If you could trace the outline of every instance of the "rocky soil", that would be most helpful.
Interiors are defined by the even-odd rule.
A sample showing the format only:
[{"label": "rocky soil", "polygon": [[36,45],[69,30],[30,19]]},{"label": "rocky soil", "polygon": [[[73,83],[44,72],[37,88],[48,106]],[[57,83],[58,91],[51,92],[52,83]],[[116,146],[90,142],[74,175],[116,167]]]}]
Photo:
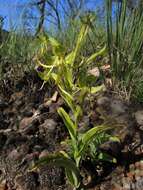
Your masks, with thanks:
[{"label": "rocky soil", "polygon": [[[46,85],[40,90],[42,83],[35,73],[25,75],[21,80],[17,82],[14,89],[9,81],[2,85],[1,84],[0,105],[0,190],[68,190],[72,189],[67,183],[63,169],[47,166],[43,166],[37,171],[29,171],[30,166],[32,166],[35,161],[49,153],[57,151],[61,148],[60,142],[67,137],[67,132],[60,117],[58,115],[56,111],[59,106],[62,106],[67,109],[63,101],[56,92],[56,89]],[[121,142],[116,142],[111,140],[103,144],[99,148],[100,150],[116,158],[117,163],[103,162],[103,161],[92,164],[88,159],[85,164],[85,167],[88,172],[87,180],[92,177],[92,182],[87,185],[90,190],[139,190],[143,189],[143,108],[141,105],[137,106],[127,104],[106,92],[99,96],[92,98],[92,106],[85,105],[88,109],[85,108],[85,114],[80,124],[80,130],[82,130],[82,124],[86,123],[88,128],[91,128],[95,123],[99,123],[103,121],[114,123],[115,128],[112,132],[112,134],[118,136]],[[87,117],[89,109],[91,109],[90,117]]]}]

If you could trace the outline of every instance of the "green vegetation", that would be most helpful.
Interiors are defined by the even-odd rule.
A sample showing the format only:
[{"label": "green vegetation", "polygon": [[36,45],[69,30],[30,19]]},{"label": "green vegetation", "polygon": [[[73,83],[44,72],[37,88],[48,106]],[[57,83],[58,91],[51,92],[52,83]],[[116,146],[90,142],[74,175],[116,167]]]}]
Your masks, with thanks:
[{"label": "green vegetation", "polygon": [[142,54],[143,48],[142,50],[143,44],[143,15],[141,7],[139,7],[130,12],[127,11],[127,1],[125,0],[120,3],[117,3],[115,16],[113,18],[112,11],[112,1],[108,0],[107,3],[107,39],[109,50],[109,54],[111,66],[113,86],[116,92],[117,88],[122,95],[129,100],[131,98],[136,98],[140,101],[142,101],[143,79],[142,69],[143,67],[143,58]]},{"label": "green vegetation", "polygon": [[[0,32],[1,38],[0,52],[1,58],[1,77],[3,80],[3,74],[6,67],[12,68],[12,73],[16,78],[26,71],[34,68],[33,60],[34,56],[40,63],[40,56],[45,57],[42,54],[46,54],[46,50],[48,51],[48,58],[44,58],[45,60],[41,62],[41,64],[47,64],[47,61],[50,61],[50,71],[47,77],[53,76],[53,70],[57,72],[63,72],[60,65],[64,66],[64,70],[68,69],[68,76],[64,73],[65,79],[61,82],[66,81],[67,85],[71,87],[72,83],[70,75],[74,75],[72,80],[79,80],[79,87],[83,81],[89,85],[89,81],[83,77],[89,68],[96,66],[101,66],[105,64],[104,61],[109,59],[108,63],[111,65],[111,70],[112,88],[121,95],[121,97],[129,101],[131,99],[137,100],[141,102],[143,101],[142,93],[143,89],[142,67],[143,63],[142,52],[143,40],[143,33],[142,29],[143,25],[143,15],[141,5],[135,8],[131,11],[128,7],[129,4],[127,0],[121,2],[116,2],[113,11],[112,0],[106,0],[106,17],[103,15],[102,22],[97,14],[92,11],[91,13],[82,11],[81,16],[77,17],[73,20],[69,17],[62,29],[55,31],[52,29],[49,36],[49,33],[38,31],[41,33],[34,37],[31,33],[18,31],[4,32]],[[108,52],[104,53],[104,56],[97,56],[93,52],[98,52],[102,54],[102,49],[106,44],[107,41]],[[37,49],[39,49],[39,42],[45,51],[36,58]],[[55,52],[58,45],[63,47],[59,52],[61,55],[54,55]],[[49,42],[55,49],[51,52],[45,48],[49,47]],[[77,45],[76,43],[77,36],[79,32],[82,34]],[[90,60],[89,55],[93,55],[94,59]],[[1,17],[1,29],[4,21]],[[54,65],[56,61],[61,56],[60,61]],[[68,68],[65,68],[65,62],[68,62]],[[40,41],[37,43],[33,43],[33,41]],[[72,51],[76,46],[76,49],[73,53]],[[54,38],[50,37],[51,33]],[[56,73],[54,73],[54,77],[56,77]],[[77,69],[79,73],[76,73]],[[85,63],[89,61],[89,63]]]},{"label": "green vegetation", "polygon": [[[57,110],[63,121],[68,131],[69,139],[66,141],[68,146],[67,150],[52,154],[47,157],[42,158],[36,163],[35,168],[43,164],[53,164],[59,166],[64,167],[67,179],[76,189],[80,189],[84,188],[80,169],[82,161],[87,153],[94,159],[96,159],[96,150],[99,144],[106,140],[108,135],[102,136],[104,133],[114,127],[106,122],[101,125],[97,125],[83,133],[78,130],[79,121],[83,114],[85,97],[89,95],[98,93],[104,89],[106,77],[101,70],[101,66],[110,65],[109,79],[110,77],[112,82],[111,89],[120,95],[124,99],[128,101],[135,100],[139,102],[143,102],[143,13],[140,7],[137,7],[132,10],[128,9],[127,0],[117,2],[113,12],[112,0],[106,0],[106,18],[102,24],[96,14],[83,12],[82,16],[77,16],[71,24],[71,17],[67,25],[62,31],[62,26],[59,21],[59,30],[52,33],[43,31],[39,28],[36,35],[14,31],[7,33],[5,38],[2,38],[2,31],[0,34],[1,41],[0,42],[0,76],[3,81],[6,70],[13,70],[11,75],[15,80],[26,71],[33,71],[36,65],[36,70],[43,83],[42,88],[45,83],[49,83],[54,86],[56,85],[60,95],[67,105],[69,109],[69,113],[61,107]],[[91,76],[88,71],[95,67],[99,68],[100,76]],[[97,138],[99,138],[100,143],[96,142]]]},{"label": "green vegetation", "polygon": [[[69,145],[68,150],[70,151],[62,151],[57,154],[52,154],[46,157],[41,159],[37,162],[36,167],[37,167],[43,164],[53,164],[64,167],[67,178],[72,185],[77,189],[81,189],[84,185],[82,183],[80,171],[81,161],[85,155],[85,153],[89,151],[88,148],[89,146],[91,151],[92,149],[89,144],[95,144],[95,137],[99,135],[105,131],[114,127],[106,124],[99,125],[94,127],[82,134],[78,130],[78,125],[80,117],[82,117],[84,99],[86,95],[98,92],[103,89],[103,85],[99,86],[93,86],[92,87],[88,79],[87,70],[88,66],[99,56],[103,56],[106,52],[106,47],[104,47],[99,51],[93,54],[88,57],[78,57],[81,50],[82,45],[85,40],[90,28],[87,22],[82,23],[80,31],[78,36],[76,42],[75,46],[72,51],[68,53],[65,51],[65,47],[53,38],[46,35],[39,36],[40,43],[38,42],[40,45],[36,55],[35,60],[38,66],[37,71],[39,75],[44,82],[54,81],[58,88],[61,96],[69,107],[72,112],[72,117],[62,108],[57,109],[59,114],[63,120],[66,128],[67,128],[70,138],[67,144]],[[80,68],[79,72],[76,72],[77,77],[75,74],[75,69]],[[77,94],[79,94],[79,98],[77,100]]]},{"label": "green vegetation", "polygon": [[0,61],[1,61],[0,68],[1,71],[0,74],[1,79],[3,79],[5,71],[9,71],[11,77],[15,80],[22,76],[25,71],[29,71],[32,67],[32,57],[34,54],[33,49],[31,49],[32,38],[30,35],[22,33],[23,32],[17,31],[12,31],[10,32],[2,31],[2,42],[0,46],[0,56],[1,54]]},{"label": "green vegetation", "polygon": [[[77,189],[79,189],[84,188],[80,171],[80,162],[83,158],[88,150],[88,146],[93,142],[94,142],[95,138],[105,131],[110,129],[114,127],[105,125],[105,124],[98,126],[96,126],[89,130],[83,134],[79,132],[78,131],[77,119],[74,120],[76,121],[72,121],[69,115],[63,108],[59,108],[58,111],[59,114],[62,118],[66,127],[67,127],[70,137],[71,138],[66,141],[66,143],[68,146],[69,152],[61,151],[60,152],[56,154],[52,154],[42,158],[38,161],[34,167],[34,169],[44,164],[53,164],[59,166],[66,168],[65,169],[66,176],[69,182]],[[77,117],[80,112],[77,111]]]},{"label": "green vegetation", "polygon": [[[80,95],[84,96],[86,93],[90,91],[94,93],[95,92],[102,88],[104,86],[97,86],[99,87],[92,86],[89,82],[89,77],[87,74],[88,68],[93,61],[99,56],[105,55],[106,51],[106,47],[104,47],[99,51],[95,53],[94,53],[88,57],[79,56],[82,47],[90,28],[88,24],[87,23],[83,23],[80,30],[79,34],[77,38],[75,46],[71,52],[66,52],[64,45],[60,44],[58,41],[53,38],[46,35],[46,36],[39,37],[39,42],[40,46],[38,50],[37,51],[35,59],[37,66],[37,70],[39,75],[44,82],[44,83],[48,81],[54,81],[55,83],[58,87],[60,91],[61,96],[65,99],[66,102],[73,112],[74,112],[75,107],[74,109],[73,103],[74,99],[76,96],[76,94],[80,92]],[[91,78],[96,81],[96,77],[95,78]],[[82,104],[82,98],[81,96],[81,101],[80,101]]]}]

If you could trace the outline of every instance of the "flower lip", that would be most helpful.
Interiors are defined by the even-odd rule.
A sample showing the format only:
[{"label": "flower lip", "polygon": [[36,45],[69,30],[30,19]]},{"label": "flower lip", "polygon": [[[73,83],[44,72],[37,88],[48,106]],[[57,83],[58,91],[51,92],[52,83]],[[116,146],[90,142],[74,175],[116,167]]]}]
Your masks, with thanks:
[{"label": "flower lip", "polygon": [[39,65],[41,66],[37,66],[36,69],[37,72],[44,72],[44,70],[45,70],[43,66]]}]

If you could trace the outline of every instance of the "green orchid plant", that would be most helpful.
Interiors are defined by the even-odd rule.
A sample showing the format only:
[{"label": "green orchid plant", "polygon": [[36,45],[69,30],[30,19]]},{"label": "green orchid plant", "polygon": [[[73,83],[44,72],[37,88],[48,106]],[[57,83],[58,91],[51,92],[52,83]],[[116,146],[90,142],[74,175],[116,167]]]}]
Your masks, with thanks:
[{"label": "green orchid plant", "polygon": [[[75,189],[84,189],[84,184],[83,186],[80,170],[80,164],[89,144],[91,143],[95,136],[103,132],[112,128],[111,126],[105,125],[96,126],[89,130],[83,134],[78,130],[79,119],[82,115],[82,110],[81,106],[87,93],[95,93],[101,91],[104,87],[103,85],[99,86],[90,86],[85,85],[82,81],[84,81],[81,76],[77,76],[76,82],[74,79],[74,69],[77,65],[81,67],[88,66],[98,57],[106,53],[106,47],[103,47],[100,51],[95,53],[88,57],[82,57],[79,63],[77,61],[77,57],[78,57],[83,44],[90,29],[89,25],[86,22],[82,24],[77,40],[76,44],[74,48],[71,52],[67,54],[65,48],[56,40],[53,37],[45,36],[40,37],[40,41],[41,47],[37,54],[35,58],[36,63],[38,66],[38,73],[41,79],[45,82],[50,81],[54,81],[58,88],[61,95],[69,107],[72,112],[72,117],[61,107],[57,110],[62,119],[67,129],[69,134],[69,138],[66,144],[68,145],[68,151],[61,151],[57,153],[53,154],[49,154],[48,156],[42,158],[35,164],[34,168],[38,167],[45,164],[56,165],[64,168],[66,176],[68,180]],[[76,104],[75,97],[79,96],[80,101]],[[84,80],[86,77],[84,75]]]},{"label": "green orchid plant", "polygon": [[[67,178],[69,182],[74,188],[74,189],[81,190],[86,188],[82,182],[82,178],[80,170],[80,165],[81,161],[85,158],[85,155],[90,144],[94,144],[95,138],[95,137],[104,132],[113,128],[113,126],[105,124],[93,127],[93,128],[83,133],[78,130],[78,126],[80,118],[82,115],[82,109],[80,105],[75,103],[73,97],[67,92],[62,89],[60,89],[62,93],[62,96],[65,101],[69,106],[71,111],[72,111],[72,115],[69,114],[61,107],[57,110],[63,121],[66,128],[67,128],[69,135],[69,139],[67,139],[61,144],[66,145],[66,150],[63,151],[63,150],[57,153],[52,154],[48,154],[48,156],[42,158],[35,164],[33,169],[36,169],[42,165],[46,165],[47,164],[65,168],[65,173]],[[101,87],[99,87],[93,92],[97,92],[101,90]]]},{"label": "green orchid plant", "polygon": [[58,110],[59,115],[61,116],[67,129],[69,133],[70,138],[66,141],[65,141],[68,146],[68,151],[61,151],[58,153],[53,154],[49,154],[48,156],[42,158],[35,164],[34,169],[43,165],[47,164],[59,166],[64,168],[66,176],[71,185],[76,189],[80,189],[78,190],[84,189],[84,186],[82,182],[82,179],[80,171],[80,163],[85,154],[87,150],[88,145],[93,141],[95,137],[105,131],[112,129],[112,126],[102,125],[96,126],[92,128],[83,134],[78,131],[78,117],[80,114],[80,109],[81,108],[77,107],[76,117],[73,121],[68,113],[61,107]]}]

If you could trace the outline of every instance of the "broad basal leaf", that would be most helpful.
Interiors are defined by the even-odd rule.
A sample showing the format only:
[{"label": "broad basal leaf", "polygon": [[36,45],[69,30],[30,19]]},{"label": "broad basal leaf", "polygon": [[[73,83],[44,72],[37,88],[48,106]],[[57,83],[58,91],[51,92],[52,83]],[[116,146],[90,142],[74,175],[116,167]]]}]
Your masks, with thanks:
[{"label": "broad basal leaf", "polygon": [[35,166],[31,169],[32,171],[40,167],[41,166],[49,164],[49,165],[53,165],[59,167],[63,167],[65,169],[66,173],[67,176],[70,182],[73,186],[78,187],[80,184],[80,174],[79,170],[76,166],[74,162],[69,158],[63,156],[65,155],[59,153],[57,154],[50,154],[47,156],[40,159],[40,160],[36,162]]}]

